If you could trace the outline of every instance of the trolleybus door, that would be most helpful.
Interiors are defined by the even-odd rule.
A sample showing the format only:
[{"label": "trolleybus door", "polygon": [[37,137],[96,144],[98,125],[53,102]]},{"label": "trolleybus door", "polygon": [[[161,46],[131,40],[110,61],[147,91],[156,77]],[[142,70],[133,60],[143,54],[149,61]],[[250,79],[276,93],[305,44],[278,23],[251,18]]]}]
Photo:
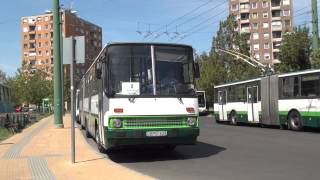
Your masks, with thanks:
[{"label": "trolleybus door", "polygon": [[247,95],[248,117],[248,121],[251,122],[259,122],[258,102],[258,87],[256,86],[252,86],[247,88]]},{"label": "trolleybus door", "polygon": [[219,119],[223,121],[227,120],[227,112],[225,106],[227,102],[226,103],[227,99],[227,91],[225,90],[221,91],[218,92],[219,110]]}]

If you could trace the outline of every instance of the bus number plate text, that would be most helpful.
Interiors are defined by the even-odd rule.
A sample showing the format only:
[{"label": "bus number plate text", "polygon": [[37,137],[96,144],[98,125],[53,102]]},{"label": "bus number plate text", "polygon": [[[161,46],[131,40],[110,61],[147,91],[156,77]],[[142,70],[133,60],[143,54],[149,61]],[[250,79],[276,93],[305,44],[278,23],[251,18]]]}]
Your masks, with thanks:
[{"label": "bus number plate text", "polygon": [[147,137],[160,137],[167,136],[167,131],[147,131],[146,134]]}]

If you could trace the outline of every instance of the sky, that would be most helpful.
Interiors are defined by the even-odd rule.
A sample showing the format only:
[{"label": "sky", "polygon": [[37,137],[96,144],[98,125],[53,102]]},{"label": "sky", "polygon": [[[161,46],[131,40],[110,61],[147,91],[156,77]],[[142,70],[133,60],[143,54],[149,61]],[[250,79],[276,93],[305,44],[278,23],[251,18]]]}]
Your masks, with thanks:
[{"label": "sky", "polygon": [[[102,27],[103,31],[103,44],[116,41],[146,41],[163,42],[180,43],[192,45],[198,53],[210,50],[212,38],[218,29],[219,21],[224,20],[228,14],[228,5],[226,0],[89,0],[60,0],[60,4],[66,8],[71,8],[77,11],[78,16]],[[0,10],[0,69],[7,73],[8,76],[13,76],[17,70],[21,65],[21,46],[20,42],[21,38],[20,17],[41,14],[46,10],[50,10],[52,6],[52,0],[11,0],[9,1],[3,1]],[[311,20],[311,0],[292,0],[294,7],[294,25],[310,24]],[[152,32],[151,36],[149,32]]]}]

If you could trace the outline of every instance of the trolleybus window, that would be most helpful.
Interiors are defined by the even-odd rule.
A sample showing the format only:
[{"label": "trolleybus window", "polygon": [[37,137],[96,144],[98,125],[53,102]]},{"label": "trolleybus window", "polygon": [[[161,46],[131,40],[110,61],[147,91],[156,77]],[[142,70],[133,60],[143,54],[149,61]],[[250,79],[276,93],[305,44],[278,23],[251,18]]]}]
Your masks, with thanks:
[{"label": "trolleybus window", "polygon": [[157,95],[167,95],[186,94],[193,95],[195,92],[192,85],[193,83],[193,63],[191,51],[185,48],[181,47],[177,47],[157,46],[155,49],[156,64],[157,90]]},{"label": "trolleybus window", "polygon": [[[122,45],[120,46],[112,46],[108,49],[108,53],[110,62],[111,80],[111,90],[113,94],[124,95],[130,95],[122,88],[125,88],[125,83],[136,83],[137,92],[135,93],[133,92],[134,95],[152,95],[153,91],[152,84],[152,63],[151,59],[150,46],[130,46]],[[130,84],[133,86],[135,84]]]},{"label": "trolleybus window", "polygon": [[304,97],[315,97],[320,96],[320,76],[318,75],[306,75],[301,77],[301,95]]},{"label": "trolleybus window", "polygon": [[297,97],[298,97],[300,93],[299,92],[299,77],[287,77],[283,79],[282,88],[283,86],[282,90],[283,88],[282,96],[286,98]]},{"label": "trolleybus window", "polygon": [[195,92],[193,84],[194,78],[193,60],[192,49],[185,47],[177,47],[157,45],[154,46],[155,60],[154,69],[155,67],[155,75],[153,73],[153,65],[151,55],[151,45],[116,45],[108,47],[108,62],[107,67],[110,71],[109,84],[111,85],[108,90],[111,95],[124,95],[136,96],[153,95],[153,76],[156,77],[156,95],[161,96],[190,95],[195,95]]}]

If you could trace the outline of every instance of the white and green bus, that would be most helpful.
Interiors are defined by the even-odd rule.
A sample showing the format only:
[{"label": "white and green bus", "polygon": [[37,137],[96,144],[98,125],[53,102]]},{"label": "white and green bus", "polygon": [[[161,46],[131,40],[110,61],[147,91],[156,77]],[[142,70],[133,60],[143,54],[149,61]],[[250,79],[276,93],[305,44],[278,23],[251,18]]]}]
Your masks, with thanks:
[{"label": "white and green bus", "polygon": [[198,117],[199,119],[198,106],[198,101],[194,83],[195,79],[199,77],[199,66],[194,62],[192,46],[173,44],[151,43],[110,43],[102,50],[94,62],[83,77],[78,87],[78,94],[79,120],[87,135],[95,138],[100,150],[105,150],[114,147],[136,145],[160,145],[170,150],[174,149],[176,145],[190,145],[195,144],[199,132]]},{"label": "white and green bus", "polygon": [[214,118],[219,122],[229,122],[235,125],[238,123],[258,123],[262,125],[278,125],[282,128],[286,128],[294,130],[300,130],[304,127],[309,127],[320,128],[320,69],[276,75],[273,75],[250,80],[231,83],[217,86],[214,88],[215,92],[214,99]]}]

